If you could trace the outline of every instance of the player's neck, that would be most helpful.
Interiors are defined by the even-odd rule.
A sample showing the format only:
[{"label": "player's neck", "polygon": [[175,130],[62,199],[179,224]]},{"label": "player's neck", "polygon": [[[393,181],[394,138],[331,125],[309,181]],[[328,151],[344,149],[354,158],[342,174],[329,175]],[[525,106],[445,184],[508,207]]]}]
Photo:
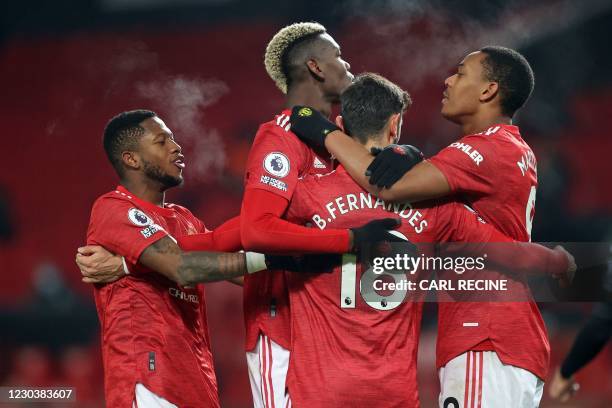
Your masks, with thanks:
[{"label": "player's neck", "polygon": [[471,117],[466,122],[461,123],[462,131],[462,135],[469,135],[478,133],[486,130],[494,125],[501,124],[511,125],[513,120],[509,117],[500,113],[482,112],[483,113],[478,113]]},{"label": "player's neck", "polygon": [[330,116],[331,112],[332,103],[326,99],[320,89],[320,88],[307,83],[296,84],[289,89],[286,98],[285,107],[289,109],[297,105],[302,105],[309,106],[317,110],[326,116]]},{"label": "player's neck", "polygon": [[129,180],[121,180],[121,184],[131,193],[137,197],[142,200],[153,204],[160,207],[164,207],[165,197],[165,191],[161,189],[160,185],[153,185],[153,183],[149,183],[145,182]]}]

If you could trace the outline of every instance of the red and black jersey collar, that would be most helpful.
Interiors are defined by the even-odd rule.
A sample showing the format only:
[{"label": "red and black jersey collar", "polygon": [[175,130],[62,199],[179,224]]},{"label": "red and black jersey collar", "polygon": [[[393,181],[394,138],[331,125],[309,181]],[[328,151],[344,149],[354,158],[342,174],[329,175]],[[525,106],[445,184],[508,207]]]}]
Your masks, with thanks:
[{"label": "red and black jersey collar", "polygon": [[164,202],[164,207],[160,207],[150,202],[141,199],[130,192],[122,185],[118,185],[116,189],[120,194],[124,195],[142,209],[148,211],[155,212],[163,216],[169,216],[175,213],[172,208],[167,208],[172,205]]}]

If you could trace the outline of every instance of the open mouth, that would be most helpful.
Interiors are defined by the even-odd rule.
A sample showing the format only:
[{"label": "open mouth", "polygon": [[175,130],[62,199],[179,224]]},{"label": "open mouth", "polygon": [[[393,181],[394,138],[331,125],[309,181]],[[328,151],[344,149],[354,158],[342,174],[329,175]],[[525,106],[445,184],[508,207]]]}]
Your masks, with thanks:
[{"label": "open mouth", "polygon": [[173,162],[178,168],[183,169],[185,168],[185,164],[182,157],[180,157],[173,161]]}]

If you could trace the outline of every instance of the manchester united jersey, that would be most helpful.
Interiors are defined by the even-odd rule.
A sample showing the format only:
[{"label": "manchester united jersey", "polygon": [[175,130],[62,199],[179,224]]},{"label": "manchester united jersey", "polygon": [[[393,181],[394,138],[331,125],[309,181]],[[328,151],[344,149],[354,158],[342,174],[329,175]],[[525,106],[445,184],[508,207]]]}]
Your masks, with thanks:
[{"label": "manchester united jersey", "polygon": [[[537,181],[537,165],[534,153],[522,138],[517,127],[509,125],[496,125],[480,133],[466,136],[442,150],[429,160],[445,175],[453,193],[458,194],[488,222],[507,235],[519,241],[529,241],[535,209]],[[438,366],[443,366],[451,359],[475,347],[487,349],[495,350],[503,363],[521,367],[544,379],[547,374],[550,350],[545,327],[535,301],[516,303],[442,303],[439,309],[439,329],[437,359]],[[526,299],[530,298],[527,284],[523,280],[522,284]]]},{"label": "manchester united jersey", "polygon": [[[416,372],[416,363],[422,303],[405,300],[392,302],[364,291],[373,284],[351,256],[345,256],[345,263],[332,273],[312,274],[288,274],[292,321],[292,354],[288,377],[289,392],[294,406],[323,407],[365,406],[414,407],[419,405]],[[388,204],[362,190],[341,166],[336,171],[322,176],[309,175],[299,182],[288,210],[287,219],[295,223],[309,224],[316,228],[351,228],[375,219],[397,217],[403,221],[399,230],[412,242],[464,241],[487,242],[491,237],[493,228],[479,220],[476,214],[455,202],[404,204]]]},{"label": "manchester united jersey", "polygon": [[109,407],[132,407],[136,383],[141,383],[154,393],[181,407],[219,407],[216,382],[207,326],[204,292],[202,285],[192,289],[184,288],[138,263],[139,257],[146,248],[163,237],[177,237],[206,231],[204,225],[185,208],[171,204],[159,207],[139,199],[120,186],[97,199],[92,210],[87,237],[88,244],[102,246],[114,253],[124,256],[130,275],[109,284],[96,286],[94,294],[101,327],[106,402]]},{"label": "manchester united jersey", "polygon": [[[256,135],[247,161],[245,181],[245,189],[262,189],[281,196],[290,201],[299,178],[307,174],[326,173],[331,170],[331,162],[315,152],[298,139],[290,130],[290,110],[284,110],[272,120],[261,125]],[[288,349],[290,345],[289,305],[285,277],[283,271],[266,271],[244,277],[244,309],[246,329],[246,350],[251,350],[255,347],[259,333],[263,332],[277,343]]]}]

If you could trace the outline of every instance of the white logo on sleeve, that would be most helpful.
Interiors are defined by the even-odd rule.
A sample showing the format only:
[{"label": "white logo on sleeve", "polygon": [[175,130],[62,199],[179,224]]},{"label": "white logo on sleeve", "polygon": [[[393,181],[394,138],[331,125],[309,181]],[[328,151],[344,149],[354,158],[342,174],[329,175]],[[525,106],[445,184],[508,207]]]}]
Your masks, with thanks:
[{"label": "white logo on sleeve", "polygon": [[324,169],[328,167],[317,157],[315,157],[314,160],[313,164],[314,168]]},{"label": "white logo on sleeve", "polygon": [[150,217],[140,210],[136,208],[131,208],[128,212],[128,217],[131,222],[137,226],[144,227],[153,224],[153,220]]},{"label": "white logo on sleeve", "polygon": [[283,154],[279,152],[274,152],[269,154],[264,158],[263,165],[265,170],[269,173],[279,178],[283,178],[289,173],[290,167],[290,163],[287,157]]}]

